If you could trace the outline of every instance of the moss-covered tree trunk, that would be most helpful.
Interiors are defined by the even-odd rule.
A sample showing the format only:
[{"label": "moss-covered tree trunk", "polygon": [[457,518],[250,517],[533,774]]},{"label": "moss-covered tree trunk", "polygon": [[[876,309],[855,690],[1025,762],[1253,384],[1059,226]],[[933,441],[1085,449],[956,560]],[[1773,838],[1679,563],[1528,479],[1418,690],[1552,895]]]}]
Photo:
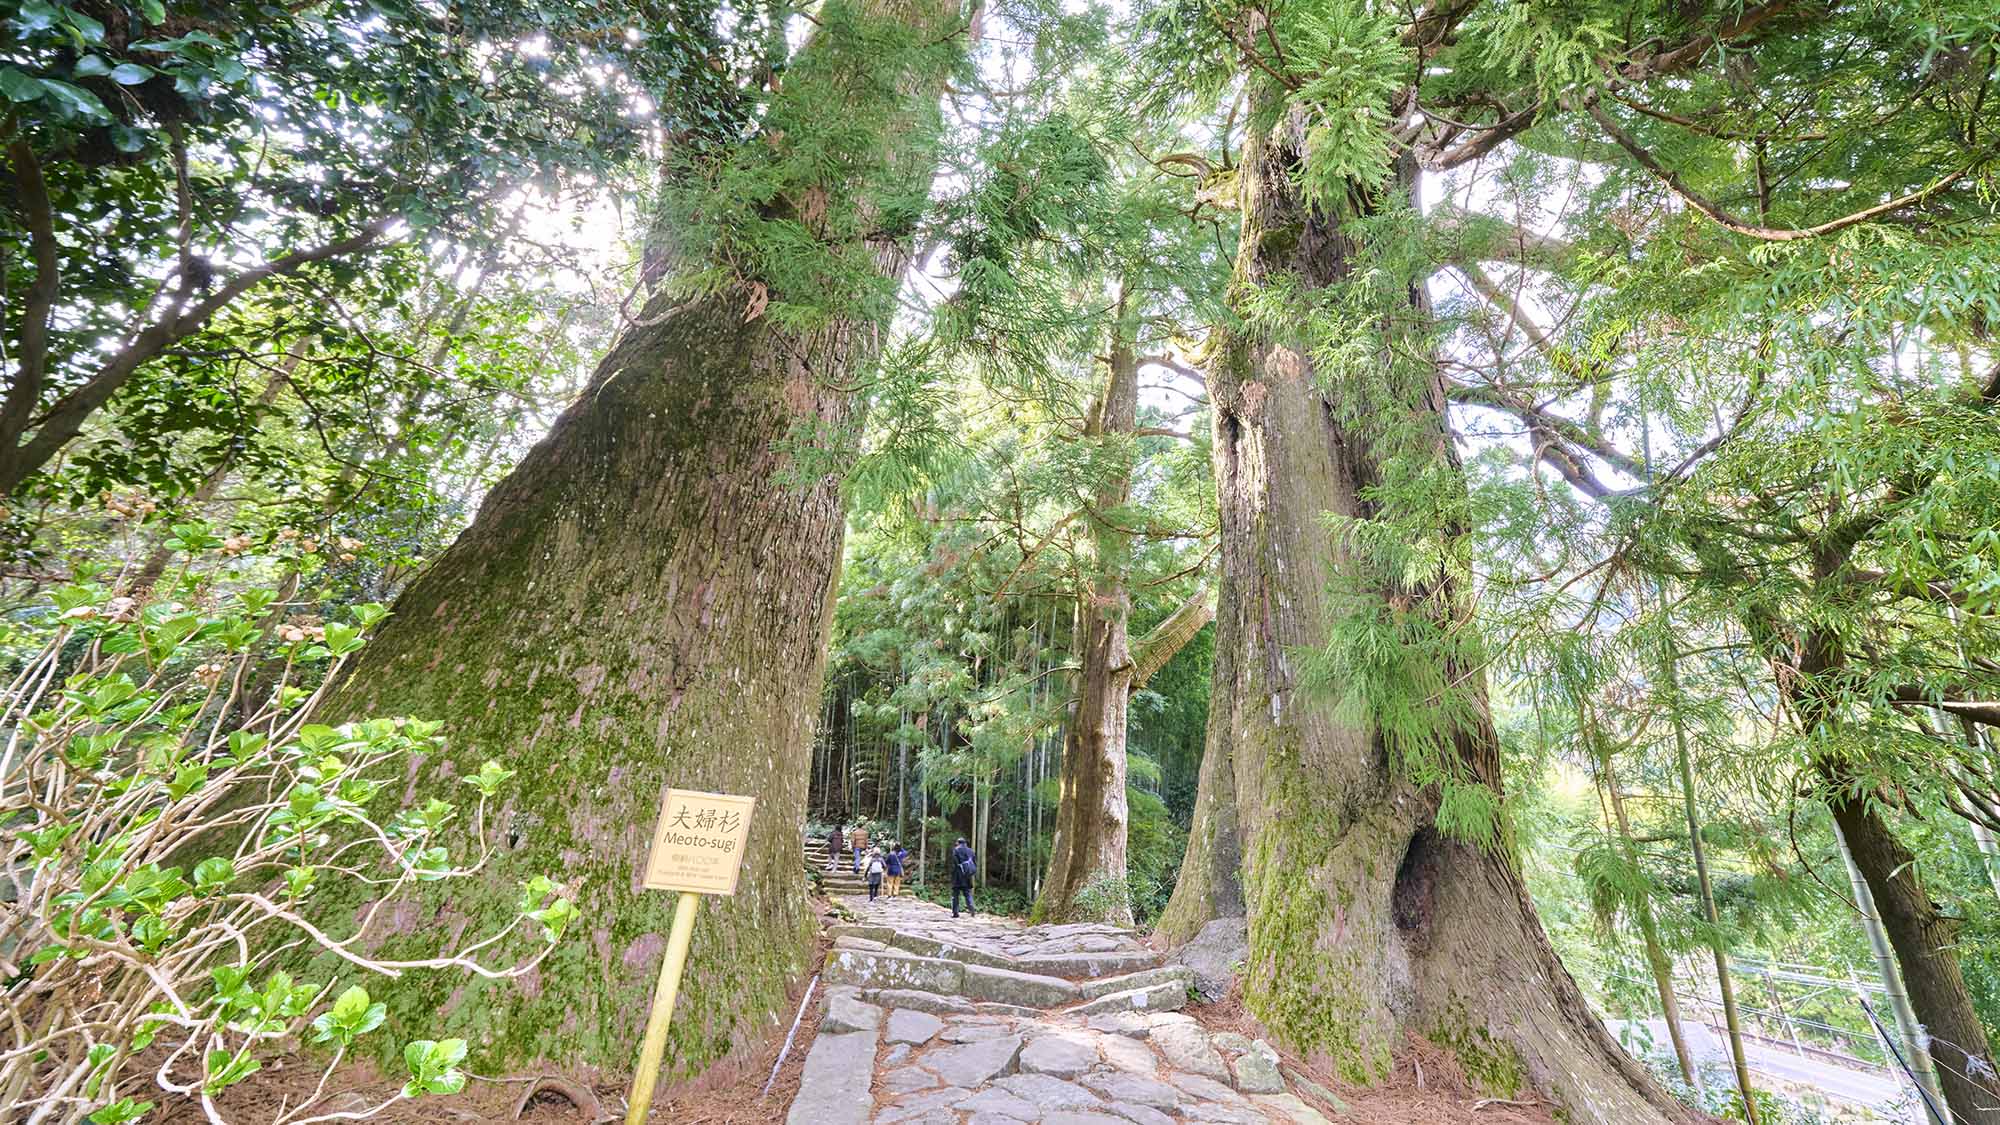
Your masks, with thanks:
[{"label": "moss-covered tree trunk", "polygon": [[1079,590],[1076,623],[1080,662],[1073,711],[1067,728],[1060,771],[1060,793],[1050,865],[1033,913],[1038,920],[1061,922],[1091,920],[1129,926],[1134,920],[1126,881],[1128,821],[1126,752],[1130,697],[1136,669],[1129,636],[1131,532],[1125,525],[1124,509],[1129,499],[1137,408],[1137,356],[1121,330],[1109,351],[1105,383],[1086,425],[1086,439],[1098,444],[1103,475],[1088,512],[1092,550],[1090,569]]},{"label": "moss-covered tree trunk", "polygon": [[[665,787],[752,794],[759,800],[737,895],[705,901],[671,1029],[668,1076],[684,1076],[773,1027],[808,959],[812,925],[798,851],[844,513],[838,479],[819,468],[801,476],[786,441],[800,433],[838,431],[853,419],[852,376],[875,355],[884,327],[876,312],[836,313],[814,331],[789,330],[763,314],[765,302],[815,300],[749,276],[708,297],[654,299],[608,354],[587,389],[484,503],[473,525],[402,597],[334,702],[341,715],[409,714],[445,720],[451,748],[412,776],[412,790],[442,791],[490,757],[519,772],[488,832],[497,854],[476,882],[451,884],[433,916],[388,918],[378,935],[384,948],[421,948],[504,921],[517,908],[522,880],[544,872],[561,883],[582,911],[575,930],[529,979],[491,982],[415,973],[387,987],[393,1018],[406,1032],[467,1037],[487,1073],[545,1059],[588,1077],[631,1067],[675,901],[639,883]],[[937,92],[967,32],[955,2],[887,0],[844,10],[827,9],[789,76],[787,120],[837,113],[836,135],[879,122],[842,178],[790,184],[763,212],[792,216],[842,260],[893,285],[907,264],[906,230],[882,230],[878,198],[922,198],[935,162]],[[768,128],[735,159],[741,169],[786,160],[795,141]]]},{"label": "moss-covered tree trunk", "polygon": [[[1536,918],[1508,844],[1485,850],[1439,832],[1437,792],[1413,785],[1392,762],[1376,713],[1344,717],[1300,682],[1297,651],[1323,647],[1328,637],[1329,583],[1379,592],[1390,615],[1403,610],[1399,576],[1376,574],[1324,528],[1324,515],[1365,519],[1376,513],[1368,490],[1383,477],[1377,454],[1388,427],[1401,427],[1398,449],[1454,480],[1460,470],[1447,435],[1442,377],[1432,372],[1397,417],[1330,400],[1310,358],[1304,325],[1228,329],[1210,369],[1223,572],[1209,742],[1187,865],[1165,926],[1173,934],[1188,934],[1226,907],[1233,891],[1222,858],[1237,850],[1251,945],[1242,983],[1246,1005],[1277,1037],[1359,1081],[1384,1077],[1407,1035],[1425,1036],[1453,1051],[1473,1078],[1498,1096],[1534,1091],[1577,1121],[1628,1123],[1691,1119],[1609,1038],[1555,955]],[[1251,133],[1239,174],[1242,225],[1236,291],[1287,281],[1306,294],[1344,284],[1356,249],[1332,218],[1302,201],[1292,178],[1303,159],[1306,124],[1288,109]],[[1498,788],[1498,747],[1476,667],[1445,667],[1439,675],[1459,688],[1452,742],[1461,774]],[[1470,594],[1443,587],[1422,599],[1464,621]],[[1413,285],[1406,315],[1422,313],[1422,291]],[[1407,168],[1393,190],[1410,191],[1415,175]]]}]

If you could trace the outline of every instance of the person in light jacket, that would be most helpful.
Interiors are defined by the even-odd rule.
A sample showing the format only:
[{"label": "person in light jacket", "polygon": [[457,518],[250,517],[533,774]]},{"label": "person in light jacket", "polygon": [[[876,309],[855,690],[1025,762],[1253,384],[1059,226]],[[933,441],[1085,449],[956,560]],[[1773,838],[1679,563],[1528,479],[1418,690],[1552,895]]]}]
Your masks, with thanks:
[{"label": "person in light jacket", "polygon": [[976,869],[975,854],[962,836],[956,842],[951,852],[952,864],[952,917],[959,917],[959,902],[962,894],[964,901],[966,913],[971,916],[975,911],[972,894]]},{"label": "person in light jacket", "polygon": [[865,852],[869,845],[869,834],[866,822],[859,822],[852,828],[850,836],[850,847],[854,872],[860,875]]},{"label": "person in light jacket", "polygon": [[870,902],[875,901],[881,888],[886,868],[885,858],[880,848],[873,848],[868,851],[864,863],[865,874]]}]

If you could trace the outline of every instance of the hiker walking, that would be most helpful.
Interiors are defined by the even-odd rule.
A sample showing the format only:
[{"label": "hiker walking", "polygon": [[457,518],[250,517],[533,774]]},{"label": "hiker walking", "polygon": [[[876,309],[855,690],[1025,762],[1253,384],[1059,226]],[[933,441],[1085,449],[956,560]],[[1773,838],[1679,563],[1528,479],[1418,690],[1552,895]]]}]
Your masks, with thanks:
[{"label": "hiker walking", "polygon": [[964,838],[960,836],[952,849],[952,917],[959,917],[959,899],[963,896],[966,912],[969,916],[975,913],[972,895],[975,867],[975,855]]},{"label": "hiker walking", "polygon": [[868,889],[869,901],[875,901],[881,888],[886,867],[885,858],[880,848],[869,849],[865,862],[865,872]]},{"label": "hiker walking", "polygon": [[829,857],[826,870],[830,872],[836,869],[838,864],[844,835],[841,825],[837,820],[828,830],[826,837]]},{"label": "hiker walking", "polygon": [[884,856],[885,868],[886,894],[892,898],[899,896],[908,856],[907,850],[898,842],[892,842]]},{"label": "hiker walking", "polygon": [[865,822],[859,822],[851,829],[850,840],[850,850],[853,867],[853,871],[857,874],[861,873],[864,853],[869,843],[869,833]]}]

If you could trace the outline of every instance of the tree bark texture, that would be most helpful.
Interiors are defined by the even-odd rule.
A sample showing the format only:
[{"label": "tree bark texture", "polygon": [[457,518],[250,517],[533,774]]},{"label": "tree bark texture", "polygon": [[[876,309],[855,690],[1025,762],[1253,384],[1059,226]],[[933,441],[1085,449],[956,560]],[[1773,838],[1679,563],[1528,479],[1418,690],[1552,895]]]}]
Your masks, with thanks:
[{"label": "tree bark texture", "polygon": [[[1221,530],[1222,576],[1208,746],[1186,866],[1161,928],[1181,938],[1226,911],[1237,891],[1227,858],[1240,853],[1240,892],[1249,919],[1250,952],[1242,981],[1247,1008],[1277,1036],[1357,1082],[1384,1078],[1407,1035],[1425,1037],[1454,1052],[1471,1079],[1501,1097],[1532,1089],[1578,1122],[1692,1121],[1605,1032],[1552,950],[1506,844],[1487,851],[1442,835],[1434,825],[1439,796],[1402,778],[1372,722],[1348,723],[1300,684],[1292,652],[1327,640],[1328,582],[1338,574],[1390,592],[1391,578],[1360,573],[1363,564],[1321,526],[1324,513],[1366,519],[1372,510],[1365,492],[1379,477],[1371,428],[1391,421],[1345,410],[1323,390],[1300,333],[1252,327],[1227,331],[1209,370]],[[1240,290],[1287,276],[1308,292],[1344,283],[1356,249],[1334,219],[1303,202],[1291,178],[1304,150],[1304,123],[1296,109],[1267,130],[1252,130],[1239,175],[1242,228],[1236,283]],[[1476,719],[1456,734],[1457,753],[1471,776],[1498,787],[1498,745],[1476,669],[1448,669],[1477,695]],[[1444,473],[1460,471],[1446,431],[1444,381],[1434,373],[1419,397],[1418,422]],[[1461,590],[1447,601],[1463,611],[1468,594]]]},{"label": "tree bark texture", "polygon": [[[1930,1036],[1936,1078],[1954,1121],[1962,1125],[2000,1125],[2000,1082],[1974,1076],[1991,1073],[1993,1054],[1959,966],[1954,922],[1945,917],[1920,883],[1916,859],[1884,818],[1873,795],[1863,789],[1849,763],[1830,753],[1815,760],[1815,769],[1827,787],[1827,804],[1876,905],[1876,912],[1892,946],[1911,1008]],[[1836,733],[1846,705],[1839,688],[1849,656],[1838,633],[1810,625],[1798,625],[1752,614],[1745,621],[1746,629],[1774,669],[1804,735]],[[1852,557],[1856,540],[1835,531],[1815,545],[1812,579],[1817,583],[1833,582]]]},{"label": "tree bark texture", "polygon": [[[857,408],[845,386],[878,349],[883,326],[857,314],[799,333],[760,315],[762,294],[751,281],[690,302],[657,296],[604,359],[587,389],[484,503],[472,527],[407,591],[334,700],[341,717],[405,714],[446,720],[450,748],[413,772],[405,798],[443,792],[489,757],[518,772],[488,830],[497,854],[475,884],[451,883],[430,912],[398,914],[368,938],[386,952],[492,930],[516,911],[523,879],[547,873],[576,900],[581,920],[533,977],[490,983],[455,974],[413,974],[386,986],[392,1031],[469,1038],[486,1073],[546,1060],[589,1078],[629,1070],[666,940],[675,896],[641,888],[643,868],[666,787],[750,794],[758,799],[737,894],[711,898],[695,934],[669,1037],[668,1080],[687,1076],[775,1026],[790,986],[806,970],[813,924],[797,857],[843,527],[843,502],[835,475],[797,481],[783,443],[802,428],[839,431]],[[891,154],[873,180],[819,185],[854,197],[927,183],[935,162],[935,130],[911,124],[934,113],[947,62],[934,73],[901,73],[854,84],[898,103],[881,143]],[[956,3],[903,0],[870,8],[870,16],[960,39],[965,31]],[[909,256],[904,234],[864,230],[842,249],[887,280],[901,276]],[[850,46],[840,57],[859,67],[889,65]]]},{"label": "tree bark texture", "polygon": [[1975,1079],[1979,1067],[1968,1063],[1968,1057],[1993,1062],[1984,1029],[1973,1007],[1956,955],[1956,923],[1944,916],[1917,879],[1916,859],[1867,799],[1844,788],[1829,805],[1849,852],[1875,900],[1876,912],[1895,952],[1908,1000],[1929,1039],[1936,1081],[1958,1125],[2000,1125],[2000,1083]]},{"label": "tree bark texture", "polygon": [[1089,512],[1093,556],[1079,595],[1076,616],[1080,663],[1072,718],[1068,726],[1060,772],[1060,793],[1050,864],[1033,916],[1051,922],[1096,921],[1131,926],[1133,919],[1127,877],[1128,807],[1126,789],[1129,703],[1136,667],[1129,637],[1131,533],[1124,528],[1123,508],[1129,502],[1137,405],[1137,357],[1122,333],[1111,348],[1104,388],[1095,404],[1085,434],[1108,460]]}]

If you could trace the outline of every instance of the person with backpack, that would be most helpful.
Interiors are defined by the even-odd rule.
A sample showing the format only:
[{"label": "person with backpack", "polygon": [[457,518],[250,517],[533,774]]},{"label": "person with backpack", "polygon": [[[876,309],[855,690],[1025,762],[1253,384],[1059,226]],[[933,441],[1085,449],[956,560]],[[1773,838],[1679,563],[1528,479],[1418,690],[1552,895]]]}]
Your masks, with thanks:
[{"label": "person with backpack", "polygon": [[884,857],[886,869],[886,894],[892,898],[899,896],[906,863],[908,859],[908,851],[898,842],[892,842]]},{"label": "person with backpack", "polygon": [[959,916],[959,902],[962,894],[964,900],[966,913],[971,915],[976,913],[972,896],[975,871],[975,854],[964,838],[959,837],[951,851],[952,864],[952,913],[955,918]]},{"label": "person with backpack", "polygon": [[842,843],[845,837],[841,824],[836,821],[829,830],[826,836],[829,856],[826,870],[830,872],[836,869],[839,859]]},{"label": "person with backpack", "polygon": [[871,848],[867,854],[865,862],[865,872],[870,902],[875,901],[881,888],[886,867],[885,858],[880,848]]}]

